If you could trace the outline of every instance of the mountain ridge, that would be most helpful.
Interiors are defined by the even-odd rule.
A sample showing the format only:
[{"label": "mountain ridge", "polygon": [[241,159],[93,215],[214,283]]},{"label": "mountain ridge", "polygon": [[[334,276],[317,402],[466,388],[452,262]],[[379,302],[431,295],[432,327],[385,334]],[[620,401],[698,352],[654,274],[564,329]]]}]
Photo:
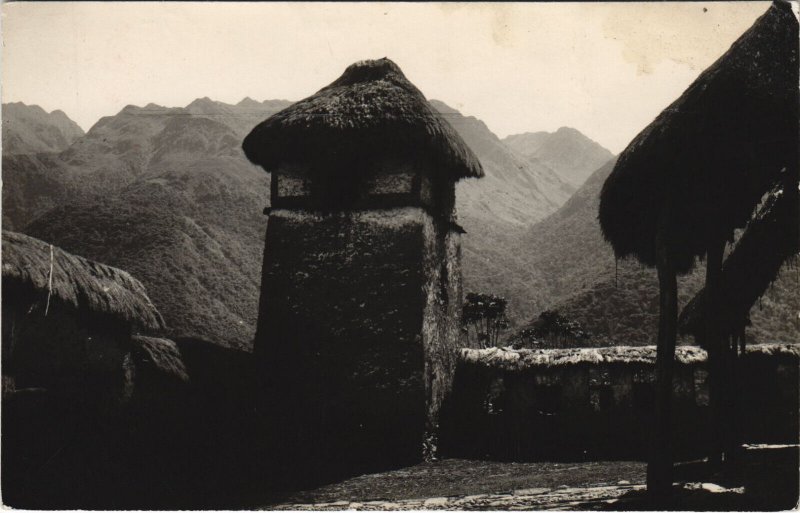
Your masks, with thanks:
[{"label": "mountain ridge", "polygon": [[576,129],[571,127],[562,126],[554,132],[529,132],[511,135],[503,139],[504,143],[531,161],[538,162],[553,169],[561,179],[573,186],[573,190],[577,190],[593,172],[614,156],[611,152]]},{"label": "mountain ridge", "polygon": [[102,117],[88,132],[62,152],[48,156],[4,155],[3,227],[21,231],[64,247],[68,251],[125,269],[142,280],[155,303],[167,320],[170,336],[202,336],[224,346],[247,350],[254,331],[266,219],[261,212],[268,203],[269,175],[247,161],[241,150],[241,135],[281,106],[273,103],[252,107],[209,110],[128,105],[115,115]]},{"label": "mountain ridge", "polygon": [[27,105],[21,102],[2,103],[3,130],[2,143],[2,151],[4,155],[21,154],[56,153],[65,149],[77,139],[84,135],[84,131],[61,110],[57,109],[49,113],[37,105]]}]

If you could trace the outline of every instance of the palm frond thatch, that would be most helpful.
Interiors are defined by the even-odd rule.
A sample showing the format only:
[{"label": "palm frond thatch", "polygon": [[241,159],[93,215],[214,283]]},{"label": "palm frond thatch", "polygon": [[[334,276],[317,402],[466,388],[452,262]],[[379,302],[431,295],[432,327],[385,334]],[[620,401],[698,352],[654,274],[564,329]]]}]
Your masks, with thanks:
[{"label": "palm frond thatch", "polygon": [[[751,308],[775,279],[782,265],[788,260],[796,256],[800,249],[799,240],[800,221],[797,185],[776,186],[770,193],[723,264],[719,310],[723,324],[732,330],[743,327],[747,321]],[[690,334],[698,337],[704,334],[706,312],[708,307],[705,289],[701,289],[684,308],[679,319],[679,329],[682,334]]]},{"label": "palm frond thatch", "polygon": [[349,66],[340,78],[316,93],[275,114],[254,128],[242,143],[244,151],[250,161],[274,172],[305,169],[307,173],[332,175],[346,179],[358,173],[370,173],[380,163],[394,160],[406,163],[410,157],[429,163],[444,176],[453,180],[468,177],[482,177],[483,172],[480,162],[457,133],[428,102],[423,95],[404,75],[398,66],[388,58],[358,62]]},{"label": "palm frond thatch", "polygon": [[[49,292],[52,301],[60,301],[78,309],[94,313],[107,314],[145,329],[158,330],[164,327],[163,319],[150,300],[143,285],[125,271],[73,255],[56,247],[50,245],[40,240],[16,232],[2,231],[2,273],[4,293],[3,300],[12,302],[22,296],[21,291],[28,291],[33,297],[45,299]],[[6,290],[15,292],[6,295]],[[50,270],[52,262],[52,284]]]},{"label": "palm frond thatch", "polygon": [[136,357],[137,364],[149,364],[162,373],[184,382],[189,381],[189,376],[178,346],[174,341],[168,339],[142,336],[133,336],[132,340]]},{"label": "palm frond thatch", "polygon": [[668,107],[627,146],[602,188],[599,217],[604,236],[612,245],[618,258],[633,255],[646,265],[655,266],[655,236],[661,215],[669,205],[667,237],[673,260],[679,272],[688,272],[697,256],[705,254],[709,240],[730,236],[732,230],[745,225],[762,195],[768,191],[783,168],[798,176],[798,23],[788,3],[776,2],[711,66],[702,73],[679,98]]}]

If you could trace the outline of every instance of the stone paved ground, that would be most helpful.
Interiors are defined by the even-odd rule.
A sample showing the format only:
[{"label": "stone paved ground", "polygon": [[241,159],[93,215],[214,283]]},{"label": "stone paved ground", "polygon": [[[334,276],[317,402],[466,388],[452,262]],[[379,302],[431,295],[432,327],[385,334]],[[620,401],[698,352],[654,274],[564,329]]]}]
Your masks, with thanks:
[{"label": "stone paved ground", "polygon": [[281,504],[274,508],[280,510],[436,510],[569,510],[578,509],[583,510],[604,509],[618,502],[621,496],[636,490],[644,490],[644,485],[620,485],[596,487],[580,487],[576,488],[566,487],[554,489],[546,488],[530,488],[495,494],[478,494],[462,496],[423,498],[392,501],[371,501],[359,502],[341,501],[305,504]]},{"label": "stone paved ground", "polygon": [[647,501],[644,484],[623,484],[588,487],[531,488],[502,493],[395,500],[352,501],[344,500],[329,502],[303,503],[284,503],[274,506],[274,510],[326,511],[355,510],[388,511],[425,510],[436,510],[489,511],[494,510],[513,511],[533,510],[630,511],[660,509],[677,510],[720,511],[736,510],[745,511],[762,509],[767,510],[786,509],[778,505],[772,507],[768,504],[755,503],[747,498],[744,487],[727,488],[713,483],[687,482],[676,484],[674,490],[675,502],[670,506],[650,506]]},{"label": "stone paved ground", "polygon": [[350,502],[389,501],[393,502],[428,498],[479,495],[508,494],[514,491],[530,489],[549,490],[563,488],[615,486],[620,482],[631,484],[643,484],[645,477],[645,464],[641,462],[622,461],[602,462],[504,462],[477,460],[448,459],[440,461],[425,463],[391,471],[359,476],[337,483],[297,493],[283,501],[290,504],[331,503],[346,500]]},{"label": "stone paved ground", "polygon": [[301,492],[278,504],[271,504],[266,508],[281,510],[623,510],[667,509],[690,510],[775,510],[790,509],[797,504],[797,446],[765,450],[749,448],[735,475],[726,477],[708,473],[704,463],[698,462],[680,465],[676,469],[675,504],[648,506],[644,492],[645,465],[640,462],[519,463],[464,460],[455,459],[423,464],[393,471],[361,476],[313,490]]}]

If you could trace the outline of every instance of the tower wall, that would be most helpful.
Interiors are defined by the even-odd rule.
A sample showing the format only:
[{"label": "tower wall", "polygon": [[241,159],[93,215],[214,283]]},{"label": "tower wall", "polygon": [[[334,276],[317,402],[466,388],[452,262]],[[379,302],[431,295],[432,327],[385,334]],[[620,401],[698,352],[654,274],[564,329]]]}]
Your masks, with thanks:
[{"label": "tower wall", "polygon": [[435,457],[438,447],[439,415],[444,402],[452,387],[460,329],[461,308],[463,300],[461,281],[461,262],[460,233],[449,227],[445,227],[437,233],[437,237],[426,238],[426,260],[425,265],[428,278],[425,288],[426,301],[423,325],[423,337],[425,356],[425,381],[427,417],[423,455],[426,459]]},{"label": "tower wall", "polygon": [[417,462],[434,448],[438,411],[452,381],[461,299],[459,234],[418,206],[370,210],[347,211],[322,215],[299,209],[273,209],[267,228],[259,322],[254,346],[261,366],[276,449],[286,457],[311,461],[320,472],[332,469],[367,470]]}]

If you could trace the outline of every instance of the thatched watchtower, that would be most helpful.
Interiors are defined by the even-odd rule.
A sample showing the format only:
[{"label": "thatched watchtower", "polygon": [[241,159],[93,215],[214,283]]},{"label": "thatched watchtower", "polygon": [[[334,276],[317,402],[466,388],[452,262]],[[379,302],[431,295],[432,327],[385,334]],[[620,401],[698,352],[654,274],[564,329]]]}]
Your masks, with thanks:
[{"label": "thatched watchtower", "polygon": [[483,175],[478,159],[391,60],[385,59],[354,63],[332,84],[261,123],[246,138],[242,147],[250,160],[272,173],[270,218],[268,223],[255,351],[272,401],[267,413],[281,432],[273,435],[293,460],[307,456],[317,470],[328,463],[340,469],[388,466],[422,459],[425,444],[435,432],[438,412],[452,381],[461,302],[460,235],[454,209],[456,180]]}]

